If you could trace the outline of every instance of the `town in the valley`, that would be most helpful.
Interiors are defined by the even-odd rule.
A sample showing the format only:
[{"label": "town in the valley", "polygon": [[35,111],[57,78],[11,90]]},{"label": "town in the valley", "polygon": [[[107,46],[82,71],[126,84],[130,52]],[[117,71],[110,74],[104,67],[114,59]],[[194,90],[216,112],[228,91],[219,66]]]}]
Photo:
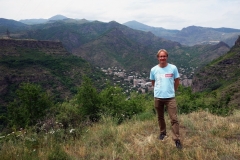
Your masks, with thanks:
[{"label": "town in the valley", "polygon": [[[153,88],[151,82],[149,78],[149,73],[145,72],[139,73],[131,71],[129,72],[123,69],[119,69],[118,67],[110,67],[108,68],[100,68],[105,74],[110,76],[112,79],[114,83],[114,85],[116,85],[122,88],[123,88],[124,92],[129,93],[135,91],[139,93],[146,93],[153,90]],[[181,74],[185,72],[185,69],[183,68],[179,68],[180,78],[180,84],[187,87],[192,85],[192,77],[194,73],[195,72],[191,72],[189,75],[183,74]]]}]

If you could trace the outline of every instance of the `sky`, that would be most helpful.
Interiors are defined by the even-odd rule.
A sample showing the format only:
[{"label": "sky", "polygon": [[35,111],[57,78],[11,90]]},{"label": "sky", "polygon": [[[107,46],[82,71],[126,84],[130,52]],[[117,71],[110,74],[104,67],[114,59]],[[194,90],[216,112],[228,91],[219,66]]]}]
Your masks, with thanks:
[{"label": "sky", "polygon": [[115,21],[122,24],[123,23],[134,20],[149,26],[158,27],[162,27],[166,29],[175,29],[180,30],[191,25],[204,27],[219,28],[223,27],[230,28],[240,29],[240,0],[63,0],[0,0],[0,18],[17,20],[28,19],[41,19],[39,18],[47,19],[59,14],[71,18],[78,19],[97,20],[103,22]]}]

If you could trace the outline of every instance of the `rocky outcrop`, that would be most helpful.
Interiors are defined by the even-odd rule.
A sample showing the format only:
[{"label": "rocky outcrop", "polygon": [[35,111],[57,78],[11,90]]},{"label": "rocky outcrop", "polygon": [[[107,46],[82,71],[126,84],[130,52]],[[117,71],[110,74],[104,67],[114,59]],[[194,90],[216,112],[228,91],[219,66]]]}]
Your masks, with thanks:
[{"label": "rocky outcrop", "polygon": [[186,87],[188,87],[192,85],[192,79],[182,79],[180,82],[180,84]]},{"label": "rocky outcrop", "polygon": [[47,54],[68,55],[66,54],[69,54],[64,48],[61,42],[53,41],[43,41],[27,39],[0,39],[0,50],[2,50],[6,47],[8,52],[0,52],[0,56],[5,54],[17,53],[14,51],[18,48],[31,49],[35,49],[43,52]]},{"label": "rocky outcrop", "polygon": [[235,46],[240,46],[240,34],[239,36],[235,43]]}]

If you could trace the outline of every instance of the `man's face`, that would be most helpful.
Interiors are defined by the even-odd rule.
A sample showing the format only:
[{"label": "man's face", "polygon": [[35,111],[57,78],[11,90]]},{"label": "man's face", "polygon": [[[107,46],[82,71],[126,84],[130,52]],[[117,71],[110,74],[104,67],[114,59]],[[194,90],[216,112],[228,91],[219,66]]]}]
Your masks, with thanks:
[{"label": "man's face", "polygon": [[163,64],[166,63],[167,63],[167,58],[168,58],[166,53],[164,52],[160,52],[160,53],[158,57],[158,61]]}]

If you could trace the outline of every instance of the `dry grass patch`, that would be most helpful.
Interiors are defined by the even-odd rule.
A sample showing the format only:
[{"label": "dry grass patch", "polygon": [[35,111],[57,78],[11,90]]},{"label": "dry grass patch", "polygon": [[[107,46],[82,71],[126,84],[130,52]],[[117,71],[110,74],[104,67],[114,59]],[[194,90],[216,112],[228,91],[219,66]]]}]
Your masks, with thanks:
[{"label": "dry grass patch", "polygon": [[240,144],[238,135],[240,131],[239,127],[240,115],[239,111],[234,112],[234,115],[227,117],[221,117],[213,115],[207,112],[202,111],[200,112],[196,112],[186,115],[179,115],[181,139],[183,144],[183,149],[181,150],[176,149],[175,145],[171,137],[172,135],[170,126],[169,117],[166,115],[168,130],[168,138],[164,141],[158,140],[159,131],[156,116],[151,120],[143,121],[131,120],[120,125],[116,125],[111,119],[106,119],[101,124],[97,124],[91,127],[83,137],[73,145],[69,147],[70,153],[77,149],[79,153],[74,155],[77,157],[87,159],[112,159],[116,160],[129,159],[149,160],[162,159],[168,159],[172,160],[179,159],[204,159],[208,160],[213,159],[240,159]]}]

